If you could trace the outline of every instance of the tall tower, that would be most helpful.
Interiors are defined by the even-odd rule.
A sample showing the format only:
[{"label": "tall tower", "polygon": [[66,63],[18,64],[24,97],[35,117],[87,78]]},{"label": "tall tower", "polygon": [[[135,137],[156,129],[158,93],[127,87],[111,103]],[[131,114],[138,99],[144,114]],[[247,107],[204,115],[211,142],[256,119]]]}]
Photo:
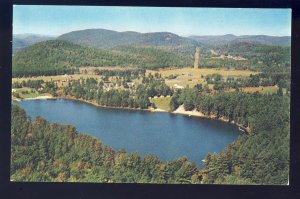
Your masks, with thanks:
[{"label": "tall tower", "polygon": [[194,68],[197,69],[199,68],[199,59],[200,55],[199,57],[200,50],[197,46],[196,48],[194,58]]}]

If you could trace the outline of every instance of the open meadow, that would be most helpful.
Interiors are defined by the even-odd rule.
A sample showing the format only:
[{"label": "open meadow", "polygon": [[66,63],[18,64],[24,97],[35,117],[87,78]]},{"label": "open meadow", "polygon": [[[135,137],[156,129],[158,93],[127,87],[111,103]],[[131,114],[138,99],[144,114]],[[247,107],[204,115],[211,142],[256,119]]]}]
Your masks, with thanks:
[{"label": "open meadow", "polygon": [[198,69],[187,67],[183,67],[185,68],[165,69],[160,69],[156,71],[154,70],[146,70],[146,75],[147,77],[150,73],[153,75],[156,73],[161,74],[161,75],[165,80],[167,85],[171,87],[177,86],[182,87],[180,86],[187,87],[187,86],[192,87],[196,85],[196,84],[200,84],[205,82],[205,76],[215,74],[219,74],[223,76],[225,78],[231,77],[238,78],[238,77],[243,78],[249,77],[251,75],[258,74],[258,72],[246,70],[236,70],[232,69],[230,70],[217,68],[217,69],[200,68]]}]

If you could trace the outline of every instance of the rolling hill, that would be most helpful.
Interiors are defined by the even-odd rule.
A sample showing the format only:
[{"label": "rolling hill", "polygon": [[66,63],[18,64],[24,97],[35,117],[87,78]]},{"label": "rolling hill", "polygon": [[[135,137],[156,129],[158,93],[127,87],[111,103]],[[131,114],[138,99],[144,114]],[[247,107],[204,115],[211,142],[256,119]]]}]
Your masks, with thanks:
[{"label": "rolling hill", "polygon": [[85,46],[102,49],[111,49],[120,46],[147,46],[165,48],[177,52],[188,54],[192,53],[195,49],[195,47],[202,47],[202,53],[207,53],[209,48],[215,47],[221,45],[240,42],[245,42],[269,45],[290,46],[291,44],[291,36],[284,36],[280,37],[264,35],[250,35],[236,36],[231,34],[216,36],[198,36],[182,37],[170,32],[162,32],[142,33],[131,31],[117,32],[117,31],[102,29],[88,29],[84,30],[79,30],[63,34],[57,37],[37,34],[13,34],[13,54],[21,49],[42,41],[57,39],[60,40],[67,41]]},{"label": "rolling hill", "polygon": [[227,44],[219,45],[215,47],[211,48],[211,55],[205,57],[201,59],[199,64],[205,67],[212,68],[218,68],[222,67],[240,69],[246,69],[256,71],[290,72],[291,66],[291,46],[275,46],[256,43],[248,42],[241,42],[237,41],[235,42],[231,42]]},{"label": "rolling hill", "polygon": [[[19,37],[19,39],[25,39],[25,44],[16,39],[14,41],[16,47],[16,43],[23,48],[15,53],[13,57],[13,76],[46,75],[52,75],[68,73],[74,73],[77,67],[94,66],[120,66],[124,67],[129,66],[152,69],[171,67],[184,67],[193,65],[195,48],[200,47],[200,60],[199,64],[203,67],[216,68],[223,67],[239,69],[262,70],[267,68],[271,68],[277,71],[285,71],[290,68],[290,58],[291,50],[288,44],[291,37],[276,37],[260,35],[254,36],[237,36],[233,35],[215,36],[198,36],[187,38],[168,32],[140,33],[131,31],[123,32],[101,29],[88,29],[86,30],[75,31],[64,34],[53,40],[48,37],[40,37],[32,35]],[[232,56],[244,58],[241,60],[233,60]],[[39,40],[49,40],[39,42]]]},{"label": "rolling hill", "polygon": [[184,52],[187,48],[191,48],[194,50],[196,46],[202,46],[202,44],[192,39],[181,37],[173,33],[167,32],[142,33],[130,31],[123,32],[119,32],[110,30],[102,29],[85,29],[87,30],[82,30],[70,32],[62,35],[56,39],[61,40],[72,42],[78,44],[95,48],[104,49],[110,49],[119,46],[147,46],[165,48],[176,51],[180,51]]},{"label": "rolling hill", "polygon": [[39,42],[53,39],[56,37],[51,36],[35,34],[14,34],[13,37],[13,53],[15,53],[20,50],[24,48],[32,45]]},{"label": "rolling hill", "polygon": [[228,54],[235,56],[242,56],[255,63],[261,62],[268,67],[279,66],[279,67],[283,67],[285,68],[290,67],[291,51],[291,50],[290,46],[274,46],[255,43],[244,42],[236,41],[237,42],[232,42],[228,44],[222,45],[220,45],[214,49],[218,52]]},{"label": "rolling hill", "polygon": [[50,40],[48,41],[40,42],[17,52],[13,58],[13,76],[51,75],[70,73],[74,72],[75,69],[79,67],[92,66],[124,66],[122,67],[133,66],[143,68],[149,68],[153,69],[174,66],[178,67],[183,66],[192,65],[193,60],[183,55],[177,54],[165,49],[157,49],[150,47],[144,47],[124,46],[111,50],[96,49],[60,40]]},{"label": "rolling hill", "polygon": [[189,38],[210,46],[224,45],[225,44],[241,42],[255,43],[268,45],[281,46],[290,46],[291,44],[291,37],[289,36],[282,36],[282,37],[263,35],[248,35],[236,36],[232,34],[226,34],[228,35],[212,36],[190,36]]}]

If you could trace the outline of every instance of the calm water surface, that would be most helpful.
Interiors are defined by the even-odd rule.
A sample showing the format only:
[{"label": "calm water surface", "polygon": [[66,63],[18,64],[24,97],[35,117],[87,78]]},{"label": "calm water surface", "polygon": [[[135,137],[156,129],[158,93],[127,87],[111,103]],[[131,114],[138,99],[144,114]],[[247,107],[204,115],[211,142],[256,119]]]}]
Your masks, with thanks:
[{"label": "calm water surface", "polygon": [[28,100],[17,102],[32,117],[41,116],[51,122],[55,122],[65,124],[71,124],[77,127],[78,132],[83,132],[101,139],[106,145],[110,145],[117,150],[124,148],[129,153],[137,151],[143,156],[147,154],[152,154],[157,156],[163,160],[169,160],[177,158],[181,156],[186,156],[191,161],[196,163],[200,168],[205,155],[209,152],[220,152],[230,143],[234,141],[241,134],[236,126],[218,121],[194,117],[166,113],[117,109],[99,108],[88,104],[70,100],[59,99],[57,100]]}]

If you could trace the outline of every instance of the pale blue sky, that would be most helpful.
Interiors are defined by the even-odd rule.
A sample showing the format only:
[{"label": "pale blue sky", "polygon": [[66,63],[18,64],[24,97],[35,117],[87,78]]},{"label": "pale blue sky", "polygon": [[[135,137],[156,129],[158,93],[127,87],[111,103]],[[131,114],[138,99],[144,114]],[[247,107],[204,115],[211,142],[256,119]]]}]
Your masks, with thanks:
[{"label": "pale blue sky", "polygon": [[76,6],[27,6],[15,5],[13,11],[13,34],[32,33],[50,35],[59,35],[71,31],[92,28],[102,28],[120,31],[157,32],[163,31],[172,32],[182,36],[197,35],[222,35],[226,34],[245,35],[255,35],[259,34],[279,36],[291,36],[291,9],[245,9],[223,8],[168,8],[146,7],[96,7],[92,6],[88,7]]}]

